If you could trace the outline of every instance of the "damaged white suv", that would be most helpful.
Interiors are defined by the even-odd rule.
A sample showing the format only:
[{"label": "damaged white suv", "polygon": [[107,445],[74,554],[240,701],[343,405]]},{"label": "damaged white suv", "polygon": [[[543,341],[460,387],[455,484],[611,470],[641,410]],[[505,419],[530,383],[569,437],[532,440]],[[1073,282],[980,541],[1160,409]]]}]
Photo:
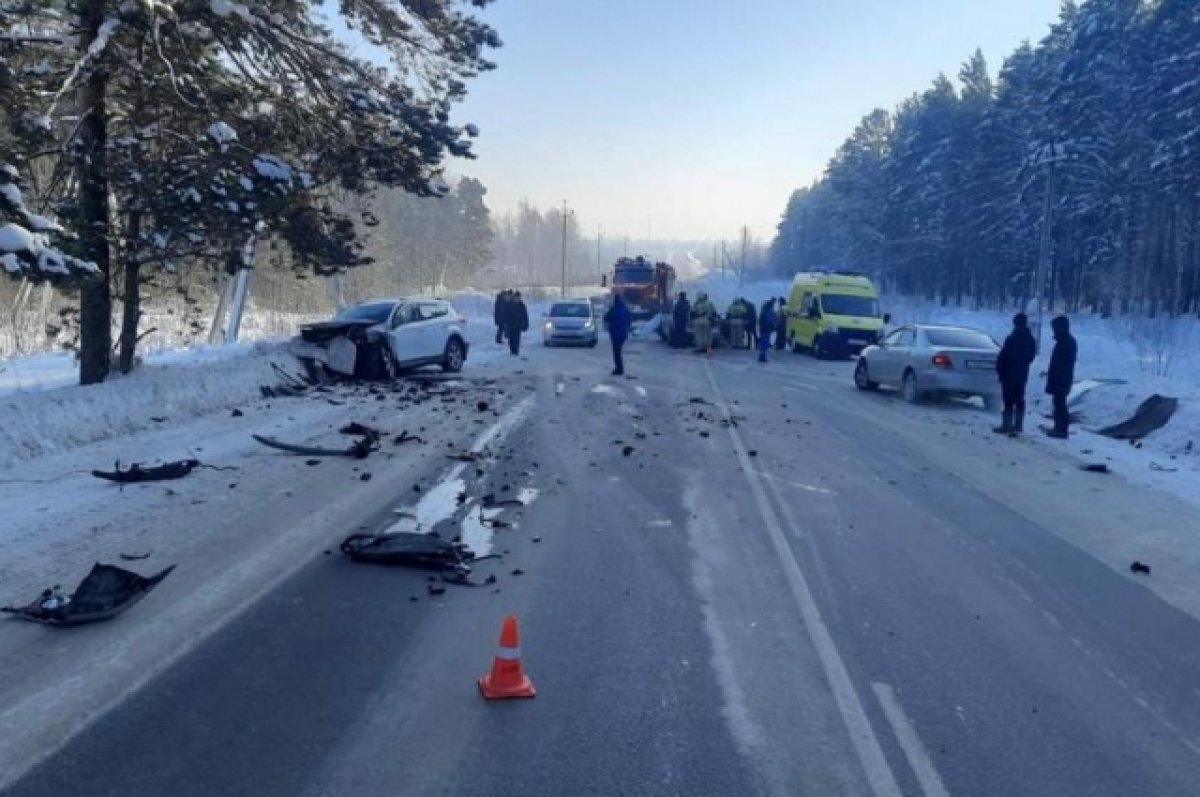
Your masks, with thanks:
[{"label": "damaged white suv", "polygon": [[331,321],[310,324],[300,328],[304,342],[325,346],[327,364],[335,370],[359,376],[370,375],[364,372],[376,369],[371,357],[382,355],[383,362],[378,364],[386,375],[426,365],[439,365],[446,372],[459,372],[466,360],[469,346],[463,329],[464,321],[446,300],[422,297],[366,300],[343,310]]}]

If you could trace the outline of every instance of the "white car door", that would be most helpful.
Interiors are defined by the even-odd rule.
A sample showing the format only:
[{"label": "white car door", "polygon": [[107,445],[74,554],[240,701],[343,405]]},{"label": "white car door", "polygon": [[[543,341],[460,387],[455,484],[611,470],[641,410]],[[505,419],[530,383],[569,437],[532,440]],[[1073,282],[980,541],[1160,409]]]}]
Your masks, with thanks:
[{"label": "white car door", "polygon": [[897,378],[895,374],[897,349],[908,329],[903,327],[889,333],[880,343],[876,351],[872,353],[869,362],[869,370],[872,380],[886,384],[893,384]]},{"label": "white car door", "polygon": [[401,303],[394,312],[391,322],[389,335],[392,351],[397,361],[402,364],[409,363],[423,358],[424,346],[421,339],[422,334],[421,319],[417,303]]},{"label": "white car door", "polygon": [[423,347],[426,352],[425,357],[430,359],[441,358],[444,353],[448,336],[448,329],[452,322],[449,304],[439,301],[421,303],[421,311],[423,319],[424,335]]}]

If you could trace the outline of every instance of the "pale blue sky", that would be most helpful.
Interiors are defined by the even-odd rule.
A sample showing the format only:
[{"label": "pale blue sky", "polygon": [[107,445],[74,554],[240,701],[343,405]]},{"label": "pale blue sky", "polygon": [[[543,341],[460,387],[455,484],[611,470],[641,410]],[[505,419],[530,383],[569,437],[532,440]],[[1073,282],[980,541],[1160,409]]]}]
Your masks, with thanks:
[{"label": "pale blue sky", "polygon": [[769,240],[791,190],[818,177],[832,153],[863,115],[878,106],[891,107],[911,93],[924,89],[940,70],[952,76],[976,46],[982,47],[993,72],[1022,39],[1040,39],[1056,16],[1060,0],[654,0],[498,0],[484,14],[506,43],[494,56],[500,67],[475,82],[455,118],[479,124],[478,161],[455,164],[454,170],[482,178],[489,190],[489,204],[496,212],[513,208],[521,198],[545,206],[568,199],[590,236],[600,224],[610,237],[645,235],[648,221],[654,236],[682,238],[735,237],[744,222],[759,239]]}]

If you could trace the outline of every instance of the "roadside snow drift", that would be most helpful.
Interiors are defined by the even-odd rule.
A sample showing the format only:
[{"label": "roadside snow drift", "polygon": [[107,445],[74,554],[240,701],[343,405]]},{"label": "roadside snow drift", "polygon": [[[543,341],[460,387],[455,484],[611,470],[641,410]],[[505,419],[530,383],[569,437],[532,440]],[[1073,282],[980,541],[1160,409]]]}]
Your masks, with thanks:
[{"label": "roadside snow drift", "polygon": [[230,347],[202,352],[212,356],[195,356],[161,364],[146,365],[127,376],[113,376],[103,384],[11,393],[0,397],[0,469],[47,454],[65,451],[88,443],[126,435],[162,424],[168,424],[237,406],[259,397],[261,385],[277,385],[281,380],[272,363],[296,374],[300,364],[279,344],[260,344],[248,347]]}]

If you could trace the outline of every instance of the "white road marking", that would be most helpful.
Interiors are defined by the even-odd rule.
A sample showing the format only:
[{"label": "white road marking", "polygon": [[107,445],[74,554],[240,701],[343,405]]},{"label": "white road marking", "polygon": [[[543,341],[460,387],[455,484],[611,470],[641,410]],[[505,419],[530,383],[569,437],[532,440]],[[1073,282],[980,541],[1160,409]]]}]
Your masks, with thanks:
[{"label": "white road marking", "polygon": [[782,388],[784,391],[796,393],[807,392],[820,392],[819,388],[812,386],[797,383],[795,384],[784,385]]},{"label": "white road marking", "polygon": [[[760,478],[752,466],[741,436],[734,425],[727,428],[742,470],[745,474],[757,505],[811,642],[817,653],[842,718],[873,794],[877,797],[901,795],[901,791],[866,714],[863,705],[823,618],[798,561],[789,545],[780,520],[768,500]],[[710,385],[727,415],[729,407],[706,360],[705,369]]]},{"label": "white road marking", "polygon": [[900,746],[904,753],[926,797],[949,797],[949,793],[936,769],[914,727],[897,700],[893,688],[885,683],[873,682],[871,686]]}]

